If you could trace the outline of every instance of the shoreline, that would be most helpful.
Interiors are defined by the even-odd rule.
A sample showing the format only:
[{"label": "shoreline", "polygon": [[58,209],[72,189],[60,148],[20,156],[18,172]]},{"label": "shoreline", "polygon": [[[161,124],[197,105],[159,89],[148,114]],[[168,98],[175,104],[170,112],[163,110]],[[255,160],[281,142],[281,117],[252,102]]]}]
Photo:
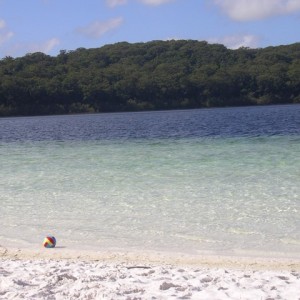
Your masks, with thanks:
[{"label": "shoreline", "polygon": [[13,299],[115,299],[127,300],[150,299],[210,299],[218,300],[228,299],[232,300],[249,299],[275,299],[298,300],[300,293],[300,259],[240,257],[197,255],[191,255],[175,253],[147,252],[117,252],[103,251],[95,252],[66,250],[65,248],[41,249],[33,250],[5,248],[0,245],[0,299],[8,300]]},{"label": "shoreline", "polygon": [[300,258],[294,258],[290,257],[286,258],[272,255],[268,257],[264,256],[218,255],[209,253],[192,254],[177,252],[138,250],[140,251],[101,250],[97,251],[93,250],[89,251],[87,250],[67,249],[63,247],[47,248],[39,247],[38,249],[20,248],[7,248],[0,245],[0,259],[33,260],[60,260],[83,261],[91,262],[96,261],[102,261],[110,263],[144,263],[193,267],[218,268],[245,269],[258,270],[271,270],[300,271]]},{"label": "shoreline", "polygon": [[261,259],[218,257],[192,257],[161,254],[156,253],[153,257],[146,253],[119,253],[101,252],[92,254],[67,251],[44,251],[40,249],[34,252],[1,248],[0,255],[0,299],[6,300],[15,299],[111,299],[131,300],[146,299],[200,299],[205,300],[275,299],[298,300],[300,288],[300,261],[286,260]]}]

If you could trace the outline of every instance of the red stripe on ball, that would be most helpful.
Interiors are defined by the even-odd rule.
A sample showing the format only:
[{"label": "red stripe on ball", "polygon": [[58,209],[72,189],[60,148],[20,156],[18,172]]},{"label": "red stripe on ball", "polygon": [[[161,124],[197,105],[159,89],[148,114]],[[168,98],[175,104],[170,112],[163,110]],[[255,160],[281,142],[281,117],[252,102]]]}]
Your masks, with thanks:
[{"label": "red stripe on ball", "polygon": [[47,237],[48,240],[54,245],[55,245],[55,242],[53,238],[51,237]]}]

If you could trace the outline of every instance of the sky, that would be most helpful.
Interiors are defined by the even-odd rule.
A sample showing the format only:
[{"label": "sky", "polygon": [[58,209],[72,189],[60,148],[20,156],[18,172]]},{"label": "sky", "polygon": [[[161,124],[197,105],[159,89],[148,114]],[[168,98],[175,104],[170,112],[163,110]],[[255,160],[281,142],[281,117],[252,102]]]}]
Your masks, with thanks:
[{"label": "sky", "polygon": [[300,0],[84,0],[0,0],[0,59],[7,56],[20,57],[29,53],[40,52],[53,56],[57,55],[62,50],[71,51],[80,48],[97,48],[109,44],[126,41],[130,43],[145,42],[156,40],[196,40],[222,44],[231,49],[236,49],[240,47],[261,48],[272,46],[285,45],[300,42]]}]

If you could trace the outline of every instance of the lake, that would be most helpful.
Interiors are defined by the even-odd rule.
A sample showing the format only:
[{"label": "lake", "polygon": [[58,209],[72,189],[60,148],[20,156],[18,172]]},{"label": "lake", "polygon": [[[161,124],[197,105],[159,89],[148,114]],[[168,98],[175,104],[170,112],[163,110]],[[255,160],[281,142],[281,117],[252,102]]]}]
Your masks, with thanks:
[{"label": "lake", "polygon": [[7,247],[34,248],[40,246],[45,235],[50,233],[56,237],[58,244],[70,249],[98,250],[103,249],[174,251],[193,254],[204,253],[236,255],[274,255],[300,258],[300,105],[204,109],[191,110],[34,117],[0,118],[0,245]]}]

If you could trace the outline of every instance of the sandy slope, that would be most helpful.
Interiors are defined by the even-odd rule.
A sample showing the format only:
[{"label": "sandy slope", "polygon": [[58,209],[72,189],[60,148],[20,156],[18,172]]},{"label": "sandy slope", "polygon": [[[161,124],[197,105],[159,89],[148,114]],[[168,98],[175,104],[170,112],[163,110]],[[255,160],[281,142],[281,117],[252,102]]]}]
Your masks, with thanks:
[{"label": "sandy slope", "polygon": [[246,258],[196,257],[184,256],[170,256],[166,254],[157,255],[129,253],[83,253],[60,251],[60,249],[41,249],[35,252],[15,249],[11,251],[0,247],[0,299],[133,299],[252,299],[281,299],[296,300],[300,299],[300,261],[294,260],[278,260]]}]

